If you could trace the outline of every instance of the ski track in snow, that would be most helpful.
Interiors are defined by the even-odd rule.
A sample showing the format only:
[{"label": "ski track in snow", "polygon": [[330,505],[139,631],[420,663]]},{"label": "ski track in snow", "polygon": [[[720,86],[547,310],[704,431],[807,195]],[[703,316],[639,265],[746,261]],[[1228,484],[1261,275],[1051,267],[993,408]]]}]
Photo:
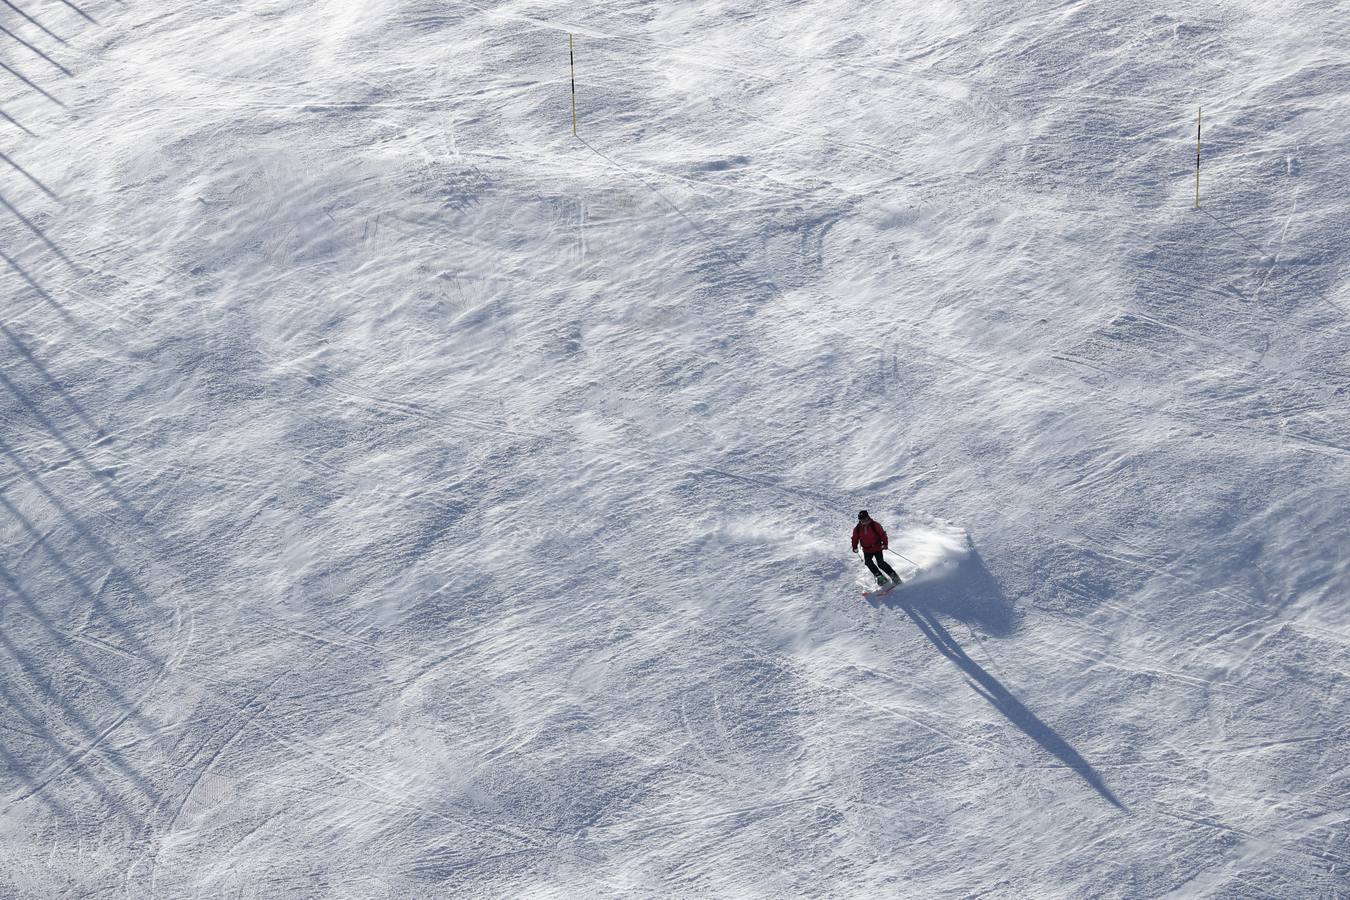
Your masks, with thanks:
[{"label": "ski track in snow", "polygon": [[[258,1],[221,6],[86,0],[15,0],[0,9],[0,644],[0,895],[28,897],[331,896],[1340,896],[1350,883],[1346,785],[1350,470],[1346,136],[1350,26],[1326,3],[1186,5],[1164,11],[1086,3],[600,4]],[[887,526],[905,585],[869,604],[846,537],[862,506]],[[1195,106],[1204,104],[1203,208],[1192,210]],[[576,40],[579,137],[571,136],[567,34]]]}]

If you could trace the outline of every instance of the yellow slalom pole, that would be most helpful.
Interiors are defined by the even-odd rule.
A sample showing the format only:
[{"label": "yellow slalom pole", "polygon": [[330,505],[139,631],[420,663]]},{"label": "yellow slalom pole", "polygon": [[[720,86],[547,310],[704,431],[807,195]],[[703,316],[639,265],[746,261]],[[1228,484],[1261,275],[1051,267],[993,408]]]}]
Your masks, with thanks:
[{"label": "yellow slalom pole", "polygon": [[1201,119],[1202,107],[1198,107],[1197,112],[1197,140],[1196,163],[1195,202],[1195,209],[1200,209],[1200,177],[1201,155]]},{"label": "yellow slalom pole", "polygon": [[573,43],[573,35],[569,33],[569,58],[571,69],[571,97],[572,119],[572,128],[574,136],[577,135],[576,91],[575,78],[575,65]]}]

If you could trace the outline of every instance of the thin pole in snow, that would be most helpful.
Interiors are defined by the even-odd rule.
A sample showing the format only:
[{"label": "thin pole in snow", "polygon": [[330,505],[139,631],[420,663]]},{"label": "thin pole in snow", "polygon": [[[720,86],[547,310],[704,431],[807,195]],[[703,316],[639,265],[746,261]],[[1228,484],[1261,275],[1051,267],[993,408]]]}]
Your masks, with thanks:
[{"label": "thin pole in snow", "polygon": [[1200,209],[1200,178],[1201,156],[1201,119],[1202,107],[1197,107],[1197,137],[1196,160],[1195,201],[1195,209]]},{"label": "thin pole in snow", "polygon": [[574,136],[577,135],[576,91],[575,76],[575,65],[574,54],[573,35],[569,33],[569,59],[571,70],[571,98],[572,120],[572,128]]}]

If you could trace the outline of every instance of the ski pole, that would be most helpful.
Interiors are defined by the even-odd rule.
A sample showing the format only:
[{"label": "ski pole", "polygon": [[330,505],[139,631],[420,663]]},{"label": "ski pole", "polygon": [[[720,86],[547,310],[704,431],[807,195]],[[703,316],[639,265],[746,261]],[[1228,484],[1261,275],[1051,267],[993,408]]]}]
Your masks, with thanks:
[{"label": "ski pole", "polygon": [[[902,554],[896,551],[891,550],[888,548],[882,552],[890,553],[899,558],[918,568],[922,568],[917,562]],[[861,561],[865,562],[860,554],[857,554],[857,551],[852,551],[857,555]]]}]

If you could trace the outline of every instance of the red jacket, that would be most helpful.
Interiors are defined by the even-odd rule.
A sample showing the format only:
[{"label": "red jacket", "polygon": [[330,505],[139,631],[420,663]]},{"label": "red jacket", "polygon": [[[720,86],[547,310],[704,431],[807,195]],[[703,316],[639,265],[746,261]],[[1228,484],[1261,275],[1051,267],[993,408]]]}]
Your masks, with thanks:
[{"label": "red jacket", "polygon": [[852,532],[852,547],[855,552],[861,542],[864,552],[874,553],[888,548],[888,537],[882,526],[875,521],[869,519],[868,521],[859,523]]}]

